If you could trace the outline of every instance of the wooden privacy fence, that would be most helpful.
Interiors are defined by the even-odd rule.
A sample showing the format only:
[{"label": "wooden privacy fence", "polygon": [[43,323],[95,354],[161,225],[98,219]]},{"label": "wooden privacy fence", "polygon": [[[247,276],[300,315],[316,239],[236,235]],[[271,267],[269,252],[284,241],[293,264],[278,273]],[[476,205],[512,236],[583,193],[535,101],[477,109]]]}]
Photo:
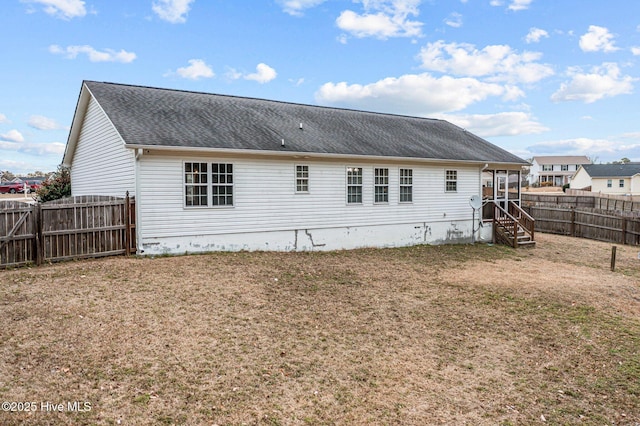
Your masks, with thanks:
[{"label": "wooden privacy fence", "polygon": [[16,201],[0,201],[0,267],[19,266],[31,263],[39,264],[68,259],[88,258],[124,254],[132,254],[136,252],[135,229],[135,200],[127,195],[125,198],[102,196],[84,196],[72,197],[40,204],[31,205]]},{"label": "wooden privacy fence", "polygon": [[640,245],[640,214],[636,214],[588,208],[559,207],[555,205],[537,205],[523,207],[526,211],[536,219],[536,231],[567,235],[603,241],[634,245]]},{"label": "wooden privacy fence", "polygon": [[522,193],[521,199],[524,206],[534,205],[539,203],[548,204],[553,204],[566,207],[587,208],[594,208],[604,210],[635,212],[640,212],[640,201],[637,196],[625,196],[595,193],[568,189],[566,194],[542,194]]}]

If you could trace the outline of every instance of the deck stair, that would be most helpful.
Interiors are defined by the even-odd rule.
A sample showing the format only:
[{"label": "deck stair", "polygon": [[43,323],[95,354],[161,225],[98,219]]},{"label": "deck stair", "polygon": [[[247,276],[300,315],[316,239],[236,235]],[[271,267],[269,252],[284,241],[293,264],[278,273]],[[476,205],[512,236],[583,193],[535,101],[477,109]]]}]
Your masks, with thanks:
[{"label": "deck stair", "polygon": [[509,202],[507,211],[498,204],[494,204],[494,213],[493,226],[494,240],[496,243],[508,245],[515,248],[522,247],[531,247],[535,246],[535,220],[514,202]]}]

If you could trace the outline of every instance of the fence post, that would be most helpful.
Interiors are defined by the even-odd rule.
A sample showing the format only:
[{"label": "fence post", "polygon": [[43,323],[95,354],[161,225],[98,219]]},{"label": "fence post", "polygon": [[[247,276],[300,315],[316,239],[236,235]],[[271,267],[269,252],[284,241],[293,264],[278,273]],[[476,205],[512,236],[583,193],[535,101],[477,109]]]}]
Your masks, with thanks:
[{"label": "fence post", "polygon": [[129,213],[130,205],[130,200],[129,191],[127,191],[125,198],[124,210],[125,220],[125,230],[124,237],[125,251],[125,255],[128,256],[131,254],[130,245],[131,247],[130,240],[130,211]]},{"label": "fence post", "polygon": [[573,237],[575,237],[575,218],[576,216],[575,209],[573,206],[571,209],[571,216],[570,235]]},{"label": "fence post", "polygon": [[622,220],[622,244],[625,245],[626,243],[626,239],[627,229],[626,231],[627,225],[627,221],[626,217],[623,217]]},{"label": "fence post", "polygon": [[42,209],[40,203],[36,203],[34,207],[35,229],[34,228],[35,236],[35,247],[36,265],[43,265],[44,251],[43,231],[42,220]]}]

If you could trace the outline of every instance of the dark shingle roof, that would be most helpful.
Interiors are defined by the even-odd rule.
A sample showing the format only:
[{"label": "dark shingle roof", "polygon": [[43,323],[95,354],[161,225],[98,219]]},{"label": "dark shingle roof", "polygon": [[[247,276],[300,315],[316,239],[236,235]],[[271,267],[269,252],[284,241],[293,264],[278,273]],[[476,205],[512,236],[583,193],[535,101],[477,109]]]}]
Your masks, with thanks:
[{"label": "dark shingle roof", "polygon": [[[443,120],[438,120],[324,107],[248,98],[117,84],[85,81],[86,86],[109,117],[126,144],[140,146],[203,148],[353,155],[436,159],[523,164],[527,162],[479,137]],[[286,146],[280,146],[283,138]]]},{"label": "dark shingle roof", "polygon": [[630,177],[640,173],[640,163],[629,163],[627,164],[590,164],[582,166],[588,174],[592,177]]}]

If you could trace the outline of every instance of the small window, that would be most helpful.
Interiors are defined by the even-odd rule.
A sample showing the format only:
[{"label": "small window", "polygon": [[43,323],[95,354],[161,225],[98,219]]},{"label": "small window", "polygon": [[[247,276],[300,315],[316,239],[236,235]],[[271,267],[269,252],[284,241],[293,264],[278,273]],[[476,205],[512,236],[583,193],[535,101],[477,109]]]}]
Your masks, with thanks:
[{"label": "small window", "polygon": [[457,171],[455,170],[447,170],[445,173],[445,191],[448,192],[457,192]]},{"label": "small window", "polygon": [[185,162],[185,168],[184,180],[185,186],[185,206],[208,206],[208,163]]},{"label": "small window", "polygon": [[569,166],[567,165],[561,165],[561,171],[567,171],[569,170]]},{"label": "small window", "polygon": [[305,165],[296,165],[296,193],[309,193],[309,166]]},{"label": "small window", "polygon": [[542,171],[552,171],[553,169],[553,165],[542,165]]},{"label": "small window", "polygon": [[212,171],[212,206],[233,206],[233,165],[224,163],[215,163],[211,165]]},{"label": "small window", "polygon": [[352,204],[362,204],[362,189],[363,177],[362,168],[356,167],[347,167],[347,203]]},{"label": "small window", "polygon": [[408,203],[412,202],[412,188],[413,182],[412,169],[400,169],[399,172],[400,176],[399,177],[399,201],[402,203]]},{"label": "small window", "polygon": [[624,179],[620,179],[619,182],[619,186],[620,188],[624,188]]},{"label": "small window", "polygon": [[612,188],[612,181],[613,180],[609,179],[607,181],[607,186],[608,188]]},{"label": "small window", "polygon": [[389,168],[374,168],[374,199],[375,203],[388,203],[389,189]]}]

